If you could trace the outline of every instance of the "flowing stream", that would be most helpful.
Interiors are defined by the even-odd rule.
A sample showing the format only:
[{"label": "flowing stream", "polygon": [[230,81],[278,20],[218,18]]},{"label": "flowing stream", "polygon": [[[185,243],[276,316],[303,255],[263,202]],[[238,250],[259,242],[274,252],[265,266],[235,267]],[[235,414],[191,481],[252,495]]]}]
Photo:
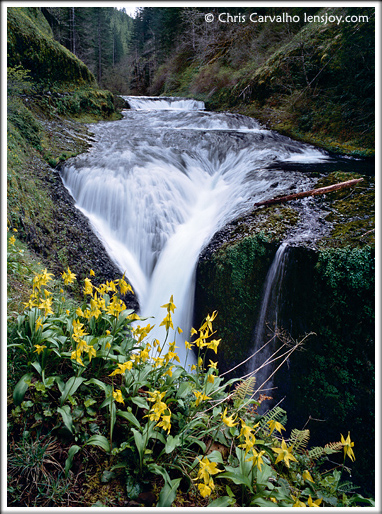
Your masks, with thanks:
[{"label": "flowing stream", "polygon": [[[123,111],[123,119],[111,122],[100,122],[90,127],[96,141],[90,151],[66,162],[61,174],[63,182],[74,198],[77,206],[87,217],[112,258],[131,283],[139,301],[141,316],[155,316],[156,331],[153,335],[163,341],[165,329],[159,325],[166,313],[160,306],[168,302],[172,294],[177,308],[173,316],[174,327],[180,326],[184,332],[177,339],[178,352],[181,362],[185,361],[186,353],[183,340],[188,339],[192,322],[196,266],[200,252],[216,232],[227,223],[251,210],[255,202],[283,194],[311,189],[315,180],[300,167],[304,164],[327,163],[331,159],[327,153],[309,145],[297,142],[261,126],[256,120],[235,114],[205,112],[204,103],[180,98],[126,97],[131,109]],[[313,226],[314,210],[306,201],[307,226]],[[195,359],[188,357],[187,364],[192,364]]]}]

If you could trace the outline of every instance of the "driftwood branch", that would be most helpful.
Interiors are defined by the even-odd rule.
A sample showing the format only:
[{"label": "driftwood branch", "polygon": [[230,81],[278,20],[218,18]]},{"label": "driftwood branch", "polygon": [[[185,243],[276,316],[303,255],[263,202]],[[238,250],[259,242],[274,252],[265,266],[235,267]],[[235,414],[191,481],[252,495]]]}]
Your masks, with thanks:
[{"label": "driftwood branch", "polygon": [[333,185],[307,191],[284,196],[262,201],[254,204],[255,208],[262,206],[267,206],[273,204],[283,203],[291,200],[296,199],[323,194],[351,187],[359,182],[363,181],[363,177],[358,179],[355,179],[344,182],[338,183]]}]

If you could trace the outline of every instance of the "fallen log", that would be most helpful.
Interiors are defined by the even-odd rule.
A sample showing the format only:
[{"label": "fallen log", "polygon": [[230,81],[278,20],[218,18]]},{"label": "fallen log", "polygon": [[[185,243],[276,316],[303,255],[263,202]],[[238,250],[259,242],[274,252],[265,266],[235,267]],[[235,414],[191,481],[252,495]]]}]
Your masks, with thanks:
[{"label": "fallen log", "polygon": [[312,190],[275,198],[255,203],[254,206],[256,208],[262,206],[266,206],[274,204],[283,203],[291,200],[296,199],[323,194],[351,187],[360,182],[364,180],[362,178],[351,180]]}]

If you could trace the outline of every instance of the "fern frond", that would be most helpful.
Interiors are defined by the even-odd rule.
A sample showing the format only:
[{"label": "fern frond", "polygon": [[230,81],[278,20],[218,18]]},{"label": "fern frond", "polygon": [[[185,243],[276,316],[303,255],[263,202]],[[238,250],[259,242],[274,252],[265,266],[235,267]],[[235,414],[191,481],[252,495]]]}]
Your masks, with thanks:
[{"label": "fern frond", "polygon": [[294,450],[299,453],[303,453],[308,443],[310,436],[310,431],[307,429],[303,430],[293,429],[290,436],[289,440],[290,442],[293,446]]},{"label": "fern frond", "polygon": [[263,427],[265,426],[267,422],[272,420],[280,422],[283,421],[282,424],[285,425],[286,423],[286,411],[279,407],[280,406],[275,406],[263,416],[260,422],[260,426]]},{"label": "fern frond", "polygon": [[330,454],[338,452],[342,450],[343,448],[343,444],[340,442],[330,442],[325,445],[324,450],[325,454]]},{"label": "fern frond", "polygon": [[237,385],[235,390],[232,396],[232,401],[233,399],[235,409],[240,407],[248,396],[252,396],[253,392],[254,392],[256,379],[253,375],[247,379],[241,382]]},{"label": "fern frond", "polygon": [[316,460],[322,456],[325,452],[323,447],[314,447],[309,450],[308,451],[308,456],[312,459]]},{"label": "fern frond", "polygon": [[328,455],[341,451],[343,448],[343,444],[340,442],[330,442],[325,445],[325,447],[314,447],[308,451],[308,453],[309,457],[313,459],[317,459],[324,455]]}]

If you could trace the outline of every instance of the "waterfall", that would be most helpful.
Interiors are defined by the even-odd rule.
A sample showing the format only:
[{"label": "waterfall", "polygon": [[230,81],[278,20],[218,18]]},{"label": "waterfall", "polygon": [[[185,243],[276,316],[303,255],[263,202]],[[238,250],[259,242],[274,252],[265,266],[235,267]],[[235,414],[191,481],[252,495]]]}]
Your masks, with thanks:
[{"label": "waterfall", "polygon": [[[279,247],[267,274],[264,285],[260,310],[257,323],[255,328],[253,348],[257,352],[248,364],[248,371],[252,372],[256,370],[256,381],[257,387],[261,387],[263,383],[267,380],[273,370],[272,364],[264,365],[272,356],[276,348],[276,343],[274,335],[278,330],[279,313],[283,280],[285,273],[289,247],[287,242],[283,242]],[[271,378],[263,388],[267,389],[271,388],[273,383]]]},{"label": "waterfall", "polygon": [[205,108],[204,102],[186,98],[176,97],[159,97],[137,96],[130,96],[126,97],[122,97],[127,101],[131,109],[138,110],[204,110]]},{"label": "waterfall", "polygon": [[123,111],[123,119],[111,122],[101,122],[89,126],[96,141],[90,151],[68,161],[60,172],[63,182],[75,200],[76,205],[88,218],[110,256],[129,280],[138,298],[141,316],[154,316],[156,329],[149,334],[163,341],[165,330],[159,325],[166,313],[160,306],[168,302],[172,294],[177,308],[173,316],[174,327],[179,326],[184,332],[175,340],[181,362],[185,361],[186,352],[183,340],[189,339],[193,313],[196,266],[200,252],[216,232],[227,223],[251,210],[255,202],[292,190],[297,191],[311,188],[315,180],[301,171],[284,171],[282,164],[286,162],[326,162],[330,158],[325,152],[265,129],[256,120],[236,114],[205,112],[203,103],[188,99],[171,99],[147,97],[125,97],[132,109]]}]

